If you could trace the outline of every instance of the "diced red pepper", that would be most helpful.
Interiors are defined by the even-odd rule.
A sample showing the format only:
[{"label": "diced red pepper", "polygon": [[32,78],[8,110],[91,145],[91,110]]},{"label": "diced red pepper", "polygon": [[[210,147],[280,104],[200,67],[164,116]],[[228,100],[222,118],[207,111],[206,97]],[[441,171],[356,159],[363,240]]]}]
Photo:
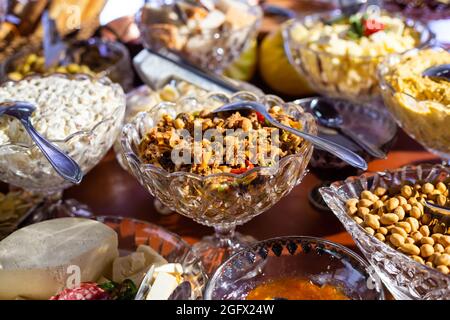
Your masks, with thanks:
[{"label": "diced red pepper", "polygon": [[363,28],[364,34],[365,36],[369,36],[377,32],[384,30],[385,27],[384,24],[376,20],[377,19],[369,18],[371,19],[364,20],[363,23]]},{"label": "diced red pepper", "polygon": [[234,174],[241,174],[247,171],[247,168],[240,168],[236,169],[231,169],[231,171],[230,172]]},{"label": "diced red pepper", "polygon": [[246,160],[245,161],[247,167],[245,168],[241,168],[233,169],[232,168],[230,172],[234,174],[241,174],[245,172],[254,168],[254,166],[250,161]]},{"label": "diced red pepper", "polygon": [[257,112],[256,113],[258,121],[258,122],[263,123],[265,122],[265,118],[264,117],[261,113]]}]

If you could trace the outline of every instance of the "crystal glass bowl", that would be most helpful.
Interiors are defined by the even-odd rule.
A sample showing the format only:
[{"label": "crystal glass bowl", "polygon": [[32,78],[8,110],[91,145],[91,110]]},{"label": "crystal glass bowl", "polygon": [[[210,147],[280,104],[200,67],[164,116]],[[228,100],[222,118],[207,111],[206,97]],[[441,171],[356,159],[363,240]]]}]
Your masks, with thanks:
[{"label": "crystal glass bowl", "polygon": [[[429,151],[436,154],[446,161],[450,161],[450,130],[449,126],[450,120],[450,111],[449,106],[432,100],[418,100],[414,97],[404,92],[397,91],[386,81],[385,76],[394,69],[402,58],[416,55],[420,50],[412,50],[400,55],[392,55],[385,59],[380,65],[378,72],[380,80],[381,91],[384,102],[399,125],[407,134],[420,143]],[[444,50],[439,48],[433,48],[433,50]]]},{"label": "crystal glass bowl", "polygon": [[321,192],[325,201],[353,238],[357,245],[386,286],[396,299],[450,299],[450,276],[444,274],[425,265],[420,264],[402,253],[390,247],[369,234],[348,215],[345,206],[346,200],[353,198],[358,198],[361,192],[368,189],[373,191],[378,186],[386,188],[394,187],[402,184],[402,182],[408,181],[413,183],[417,181],[424,182],[430,182],[443,181],[450,178],[450,168],[439,165],[421,165],[417,166],[407,166],[397,170],[374,173],[367,173],[358,177],[351,177],[344,181],[335,182],[328,188],[322,188]]},{"label": "crystal glass bowl", "polygon": [[[191,283],[192,293],[191,299],[202,299],[203,290],[207,280],[202,268],[200,261],[194,255],[191,248],[183,239],[159,226],[152,224],[148,222],[124,217],[110,216],[99,216],[94,219],[107,225],[117,232],[119,245],[119,255],[127,255],[135,251],[139,245],[148,245],[167,260],[170,263],[180,263],[183,267],[184,273],[183,278]],[[140,300],[145,300],[145,297],[135,297]]]},{"label": "crystal glass bowl", "polygon": [[[373,99],[379,97],[379,87],[376,73],[378,64],[386,56],[358,56],[349,54],[341,55],[311,49],[307,45],[300,43],[293,38],[292,33],[295,28],[302,24],[307,29],[312,28],[317,22],[324,22],[337,17],[341,12],[333,12],[324,14],[308,16],[302,19],[292,20],[285,24],[283,31],[283,35],[285,44],[285,51],[291,63],[299,72],[305,76],[311,86],[318,92],[326,96],[341,98],[357,102],[368,101]],[[429,43],[434,37],[434,36],[427,26],[417,21],[413,21],[408,19],[404,19],[406,25],[413,29],[420,35],[418,47],[422,47]]]},{"label": "crystal glass bowl", "polygon": [[308,280],[317,285],[330,285],[337,288],[350,299],[359,300],[384,300],[384,295],[381,282],[369,265],[355,253],[340,245],[323,239],[308,237],[282,237],[263,241],[255,244],[234,255],[229,259],[214,273],[205,290],[205,299],[212,300],[243,300],[251,290],[261,284],[288,277],[293,277]]},{"label": "crystal glass bowl", "polygon": [[[56,172],[42,153],[35,144],[28,145],[20,144],[7,143],[0,146],[0,180],[15,186],[17,186],[29,191],[47,195],[58,193],[72,185],[72,183],[60,177]],[[113,88],[114,94],[118,100],[124,100],[108,116],[91,124],[90,129],[76,132],[69,135],[63,139],[51,141],[76,161],[85,175],[101,160],[113,144],[119,133],[123,122],[125,110],[125,96],[120,86],[111,82],[108,78],[101,78],[96,80]],[[85,75],[76,75],[72,76],[64,75],[59,76],[76,80],[90,78]],[[6,81],[2,86],[9,85]]]},{"label": "crystal glass bowl", "polygon": [[[124,158],[133,174],[144,187],[167,207],[200,223],[215,228],[217,235],[205,239],[194,246],[194,250],[202,257],[206,272],[211,273],[229,254],[242,248],[248,239],[234,233],[235,226],[245,223],[268,209],[291,191],[293,187],[300,183],[303,177],[313,149],[309,142],[304,142],[300,152],[281,158],[276,168],[264,167],[256,167],[241,174],[225,173],[203,176],[186,172],[178,172],[170,173],[156,166],[142,162],[137,151],[140,142],[151,127],[155,126],[163,114],[168,114],[175,118],[178,113],[189,111],[212,110],[224,104],[236,101],[258,101],[268,107],[278,105],[286,112],[302,123],[303,130],[311,134],[317,134],[317,127],[312,116],[297,105],[285,102],[274,96],[266,96],[258,97],[248,92],[239,92],[233,95],[214,93],[196,98],[190,97],[179,100],[175,103],[163,102],[145,113],[140,113],[133,122],[125,125],[122,132],[122,147]],[[224,184],[228,187],[223,193],[216,188],[217,184]]]},{"label": "crystal glass bowl", "polygon": [[[74,40],[67,42],[66,63],[75,63],[79,65],[86,65],[99,77],[107,77],[116,83],[119,83],[126,92],[132,89],[134,75],[130,63],[130,56],[127,48],[121,42],[108,41],[98,38],[92,38],[85,40]],[[31,54],[38,54],[43,56],[43,47],[35,45],[33,46],[28,46],[6,59],[2,67],[2,76],[4,80],[12,80],[8,75],[15,71],[26,63],[27,57]]]},{"label": "crystal glass bowl", "polygon": [[174,14],[174,10],[171,6],[179,0],[168,2],[160,0],[150,0],[139,11],[136,16],[136,20],[140,31],[144,46],[152,50],[158,51],[162,49],[167,49],[180,55],[189,61],[203,68],[217,72],[221,72],[242,53],[255,37],[263,15],[261,8],[241,0],[229,0],[230,4],[234,3],[244,8],[245,14],[253,18],[248,24],[236,28],[226,29],[214,27],[191,31],[187,28],[182,28],[174,22],[168,21],[160,22],[161,18],[154,14],[153,10],[167,10]]}]

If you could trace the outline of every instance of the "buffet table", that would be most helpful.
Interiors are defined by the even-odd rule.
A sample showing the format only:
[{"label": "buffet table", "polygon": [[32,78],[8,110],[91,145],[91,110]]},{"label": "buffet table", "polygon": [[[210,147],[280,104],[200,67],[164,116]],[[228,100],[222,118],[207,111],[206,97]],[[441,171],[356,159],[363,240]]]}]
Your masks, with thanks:
[{"label": "buffet table", "polygon": [[[160,225],[181,236],[190,243],[194,243],[204,236],[210,234],[212,230],[178,214],[162,215],[157,212],[153,204],[153,198],[139,184],[133,177],[122,169],[117,162],[113,152],[109,152],[107,156],[85,177],[80,185],[69,189],[65,193],[65,197],[76,199],[90,207],[96,215],[112,215],[123,216],[146,220]],[[321,181],[310,172],[300,185],[271,209],[237,229],[243,233],[251,235],[260,240],[277,236],[294,235],[303,235],[323,237],[356,249],[354,243],[337,218],[330,212],[322,212],[312,207],[308,199],[308,195],[311,189]],[[415,164],[437,159],[434,155],[426,151],[400,129],[397,140],[387,159],[374,161],[369,164],[369,171],[382,171],[388,169],[394,169],[409,164]],[[283,6],[295,10],[301,14],[308,14],[326,9],[326,6],[312,5],[294,0],[272,0],[267,2]],[[267,33],[277,28],[279,20],[272,18],[265,18],[262,29],[262,34]],[[134,47],[131,51],[139,52]]]}]

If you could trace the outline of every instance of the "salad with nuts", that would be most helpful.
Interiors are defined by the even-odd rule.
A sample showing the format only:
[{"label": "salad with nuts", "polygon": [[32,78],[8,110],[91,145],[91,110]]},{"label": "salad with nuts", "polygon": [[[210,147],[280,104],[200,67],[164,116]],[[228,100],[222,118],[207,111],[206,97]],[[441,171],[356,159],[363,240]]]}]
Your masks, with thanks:
[{"label": "salad with nuts", "polygon": [[[273,166],[276,157],[281,158],[299,152],[303,143],[303,139],[291,133],[282,130],[277,134],[279,129],[267,122],[262,115],[254,111],[226,112],[215,114],[205,111],[190,113],[180,113],[174,118],[167,114],[163,115],[158,124],[149,131],[139,145],[139,153],[143,162],[160,167],[169,172],[181,171],[195,173],[204,176],[217,173],[228,173],[241,174],[257,166]],[[269,113],[279,122],[297,129],[301,129],[302,124],[277,106],[269,108]],[[178,149],[189,153],[188,162],[178,163],[173,158],[174,152]],[[216,134],[208,138],[206,133],[211,129],[224,138],[220,145]],[[224,152],[225,147],[238,155],[230,158],[228,152]],[[178,134],[176,130],[185,130],[187,137]],[[202,135],[202,139],[198,141],[194,138],[199,131]],[[194,152],[199,146],[203,150],[199,153]],[[270,159],[264,158],[262,154],[269,154]],[[251,138],[257,136],[264,140]],[[219,153],[215,147],[219,146]],[[235,134],[229,134],[230,130]],[[239,154],[238,149],[243,151]]]}]

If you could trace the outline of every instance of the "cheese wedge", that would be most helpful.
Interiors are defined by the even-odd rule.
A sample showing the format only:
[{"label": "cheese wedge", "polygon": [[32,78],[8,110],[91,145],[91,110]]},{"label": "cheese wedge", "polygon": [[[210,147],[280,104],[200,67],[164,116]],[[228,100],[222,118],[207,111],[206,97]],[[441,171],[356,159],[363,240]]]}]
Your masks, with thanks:
[{"label": "cheese wedge", "polygon": [[78,268],[81,282],[95,281],[111,267],[113,261],[118,255],[118,241],[116,232],[104,224],[90,219],[72,218],[61,218],[38,223],[18,230],[0,242],[0,299],[13,299],[20,297],[27,299],[47,299],[69,285],[77,278]]}]

